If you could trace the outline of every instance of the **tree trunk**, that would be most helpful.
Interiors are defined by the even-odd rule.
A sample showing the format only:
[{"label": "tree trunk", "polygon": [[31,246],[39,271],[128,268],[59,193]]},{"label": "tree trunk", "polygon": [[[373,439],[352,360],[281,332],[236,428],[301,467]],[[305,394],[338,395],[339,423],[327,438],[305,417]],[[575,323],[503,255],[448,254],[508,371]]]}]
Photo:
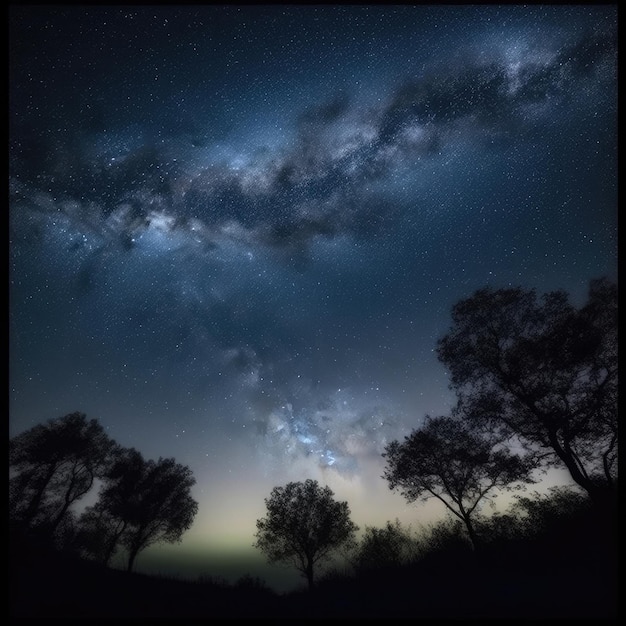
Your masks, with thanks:
[{"label": "tree trunk", "polygon": [[133,568],[134,562],[139,551],[139,549],[137,548],[132,548],[129,554],[127,570],[129,572],[131,572]]},{"label": "tree trunk", "polygon": [[561,445],[555,433],[549,433],[549,440],[558,457],[562,460],[569,472],[573,480],[588,493],[589,497],[595,502],[594,495],[594,485],[585,474],[581,471],[572,454],[565,450]]},{"label": "tree trunk", "polygon": [[106,567],[108,567],[110,562],[113,555],[113,550],[114,546],[109,546],[111,547],[107,548],[101,560],[101,563]]},{"label": "tree trunk", "polygon": [[463,519],[474,551],[478,551],[480,546],[480,541],[476,533],[470,518],[469,516],[464,516]]},{"label": "tree trunk", "polygon": [[604,527],[609,529],[611,540],[617,541],[619,531],[617,523],[617,514],[618,494],[616,486],[610,483],[602,485],[595,482],[581,472],[573,456],[562,448],[555,434],[550,434],[549,439],[556,453],[566,466],[575,482],[586,491],[593,505],[597,515]]},{"label": "tree trunk", "polygon": [[65,502],[60,512],[53,521],[50,527],[50,534],[54,533],[65,515],[66,515],[68,509],[71,503]]},{"label": "tree trunk", "polygon": [[618,493],[617,488],[612,485],[593,485],[593,488],[588,492],[593,503],[597,518],[600,522],[602,527],[609,529],[611,535],[606,538],[615,542],[616,547],[619,533],[618,522]]},{"label": "tree trunk", "polygon": [[313,563],[311,559],[309,559],[307,563],[306,571],[306,575],[308,584],[308,588],[310,592],[313,589],[314,585],[313,578]]},{"label": "tree trunk", "polygon": [[38,512],[40,504],[46,489],[51,479],[56,471],[56,465],[52,465],[48,467],[48,472],[44,480],[31,500],[24,516],[23,517],[23,521],[28,527]]},{"label": "tree trunk", "polygon": [[114,553],[119,540],[123,532],[124,526],[119,532],[115,534],[113,538],[109,541],[103,557],[103,564],[107,567]]}]

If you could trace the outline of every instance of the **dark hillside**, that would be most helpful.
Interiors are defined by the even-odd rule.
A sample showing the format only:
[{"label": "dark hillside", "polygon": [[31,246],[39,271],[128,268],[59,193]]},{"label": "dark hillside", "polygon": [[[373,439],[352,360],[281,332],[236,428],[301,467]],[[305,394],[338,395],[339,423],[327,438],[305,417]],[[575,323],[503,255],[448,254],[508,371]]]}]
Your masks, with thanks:
[{"label": "dark hillside", "polygon": [[45,549],[32,538],[27,541],[13,532],[10,586],[11,614],[13,618],[106,619],[160,619],[187,620],[279,618],[334,618],[385,619],[389,618],[464,619],[611,619],[618,615],[617,553],[598,529],[591,513],[581,512],[530,537],[492,541],[481,554],[458,548],[429,552],[413,563],[373,570],[359,574],[337,574],[321,579],[313,592],[294,592],[281,596],[255,585],[235,586],[177,580],[107,569],[93,563]]}]

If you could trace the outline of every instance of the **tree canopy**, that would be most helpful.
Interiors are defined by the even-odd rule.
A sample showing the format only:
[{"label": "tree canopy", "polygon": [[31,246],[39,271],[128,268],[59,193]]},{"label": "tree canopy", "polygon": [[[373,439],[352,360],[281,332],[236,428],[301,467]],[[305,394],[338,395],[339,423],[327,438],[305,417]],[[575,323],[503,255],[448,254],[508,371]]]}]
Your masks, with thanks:
[{"label": "tree canopy", "polygon": [[265,499],[267,510],[267,517],[257,520],[257,529],[255,546],[266,554],[270,562],[284,562],[292,564],[307,580],[310,590],[314,585],[314,566],[331,556],[338,548],[352,544],[357,527],[350,519],[350,512],[347,502],[337,502],[331,489],[327,486],[321,487],[316,480],[308,479],[303,482],[291,482],[283,487],[274,487],[269,498]]},{"label": "tree canopy", "polygon": [[352,560],[356,570],[360,572],[366,572],[370,570],[379,570],[384,568],[395,567],[410,560],[417,555],[417,541],[408,528],[403,528],[398,519],[393,522],[389,521],[381,528],[366,526],[361,540]]},{"label": "tree canopy", "polygon": [[606,279],[591,281],[587,303],[579,309],[570,304],[566,293],[557,290],[538,297],[534,290],[484,288],[452,307],[452,328],[437,344],[438,357],[451,371],[451,387],[456,391],[462,411],[467,418],[516,439],[526,446],[527,451],[542,455],[544,463],[565,466],[576,483],[586,490],[594,501],[601,501],[616,488],[618,436],[617,429],[617,287]]}]

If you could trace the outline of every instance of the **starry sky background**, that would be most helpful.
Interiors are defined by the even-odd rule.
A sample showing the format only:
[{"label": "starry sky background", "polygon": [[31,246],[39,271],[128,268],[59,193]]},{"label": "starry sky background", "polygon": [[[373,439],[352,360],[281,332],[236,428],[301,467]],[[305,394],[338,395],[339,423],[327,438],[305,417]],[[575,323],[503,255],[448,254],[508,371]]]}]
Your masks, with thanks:
[{"label": "starry sky background", "polygon": [[396,518],[411,525],[429,519],[429,506],[410,506],[382,480],[384,445],[418,427],[426,414],[446,414],[455,401],[433,349],[449,327],[451,305],[484,286],[567,290],[577,304],[584,302],[590,278],[617,275],[617,8],[611,5],[497,6],[276,6],[10,7],[9,15],[9,259],[10,263],[9,436],[76,410],[98,419],[118,443],[138,448],[147,458],[172,457],[193,469],[199,514],[181,544],[150,549],[138,557],[137,570],[225,574],[233,564],[257,574],[264,558],[251,549],[256,522],[272,487],[292,480],[317,479],[349,503],[356,524],[378,526]]}]

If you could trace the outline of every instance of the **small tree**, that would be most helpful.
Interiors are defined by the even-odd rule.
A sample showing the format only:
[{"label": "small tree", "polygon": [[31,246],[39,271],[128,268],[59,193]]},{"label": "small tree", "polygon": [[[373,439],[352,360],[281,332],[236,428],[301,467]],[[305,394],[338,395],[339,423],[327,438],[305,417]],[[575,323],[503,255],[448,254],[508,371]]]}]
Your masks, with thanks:
[{"label": "small tree", "polygon": [[424,426],[412,432],[403,442],[393,441],[385,449],[386,466],[383,478],[387,480],[391,489],[398,489],[409,502],[434,498],[442,502],[449,511],[463,522],[473,546],[477,549],[479,541],[473,522],[480,505],[492,498],[496,489],[510,489],[523,486],[523,482],[531,482],[528,466],[518,457],[495,447],[497,442],[486,434],[472,430],[466,422],[449,417],[431,418],[427,416]]},{"label": "small tree", "polygon": [[[84,512],[82,529],[88,541],[84,548],[104,562],[108,562],[118,545],[124,545],[128,551],[128,571],[132,570],[136,558],[140,551],[157,542],[175,542],[180,540],[184,531],[190,527],[197,512],[198,504],[191,496],[190,489],[196,483],[189,468],[176,463],[174,459],[144,460],[141,454],[134,449],[126,449],[121,452],[105,478],[98,503]],[[100,534],[100,545],[95,551],[93,540]]]},{"label": "small tree", "polygon": [[34,427],[9,440],[9,505],[11,518],[23,526],[44,526],[53,534],[72,506],[92,489],[95,479],[103,475],[111,460],[111,456],[116,444],[106,434],[97,420],[93,419],[88,421],[83,413],[76,412]]},{"label": "small tree", "polygon": [[303,482],[291,482],[283,487],[274,487],[269,498],[265,500],[268,516],[256,522],[257,529],[255,546],[266,554],[270,562],[284,562],[292,564],[307,580],[309,589],[313,589],[314,579],[314,569],[317,564],[329,558],[333,552],[342,546],[348,546],[354,542],[354,535],[358,528],[350,519],[350,512],[347,502],[338,502],[333,499],[334,494],[329,487],[320,487],[317,481],[309,479]]},{"label": "small tree", "polygon": [[617,421],[618,364],[617,359],[617,287],[605,279],[591,281],[587,304],[580,309],[573,308],[564,292],[555,291],[538,298],[534,291],[518,288],[494,290],[487,288],[475,292],[473,296],[456,304],[452,311],[453,324],[448,334],[438,341],[438,358],[451,370],[451,385],[457,394],[466,418],[516,439],[549,466],[564,464],[575,482],[585,490],[596,504],[613,506],[616,499],[618,438]]}]

